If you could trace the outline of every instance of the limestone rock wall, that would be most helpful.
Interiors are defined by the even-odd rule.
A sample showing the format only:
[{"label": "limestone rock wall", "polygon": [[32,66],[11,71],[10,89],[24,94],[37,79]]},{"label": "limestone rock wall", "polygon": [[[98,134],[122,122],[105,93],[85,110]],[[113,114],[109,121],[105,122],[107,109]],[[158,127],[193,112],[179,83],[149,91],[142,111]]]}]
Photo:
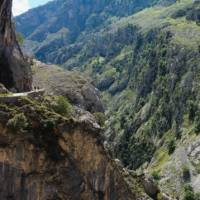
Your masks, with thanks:
[{"label": "limestone rock wall", "polygon": [[31,71],[29,66],[25,60],[16,39],[15,33],[13,28],[13,24],[11,19],[12,15],[12,0],[1,0],[0,3],[0,82],[4,84],[8,89],[14,88],[18,91],[26,91],[31,89]]},{"label": "limestone rock wall", "polygon": [[[61,159],[56,160],[56,161],[48,157],[48,154],[45,149],[41,148],[32,142],[31,136],[20,134],[17,135],[10,132],[4,127],[0,127],[0,185],[2,186],[0,190],[0,199],[31,200],[105,200],[131,200],[138,199],[135,193],[134,195],[125,182],[118,168],[115,164],[109,157],[101,144],[97,129],[91,128],[86,128],[87,125],[72,122],[70,127],[66,126],[57,129],[53,134],[57,135],[58,147],[55,148],[60,150],[59,151]],[[53,144],[47,147],[49,151],[56,153]]]}]

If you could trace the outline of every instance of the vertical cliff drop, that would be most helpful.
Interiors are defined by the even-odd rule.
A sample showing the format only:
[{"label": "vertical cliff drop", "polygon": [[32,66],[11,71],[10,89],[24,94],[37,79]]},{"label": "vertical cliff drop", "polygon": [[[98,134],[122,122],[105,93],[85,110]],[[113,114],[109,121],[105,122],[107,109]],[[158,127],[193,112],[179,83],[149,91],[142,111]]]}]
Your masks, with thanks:
[{"label": "vertical cliff drop", "polygon": [[[129,175],[128,171],[117,165],[104,148],[100,126],[96,122],[93,116],[87,112],[82,112],[75,109],[73,114],[68,110],[69,116],[64,116],[55,111],[54,96],[42,97],[33,100],[31,97],[24,98],[20,97],[11,101],[5,101],[1,97],[0,110],[0,198],[2,200],[67,200],[133,200],[150,199],[142,192],[138,191],[137,179],[131,185],[125,177]],[[25,91],[30,90],[32,81],[31,72],[18,45],[13,27],[12,28],[11,14],[12,0],[0,0],[0,83],[2,83],[9,89],[14,88],[18,91]]]},{"label": "vertical cliff drop", "polygon": [[31,89],[31,71],[28,64],[26,62],[18,44],[13,27],[13,24],[11,19],[12,15],[12,0],[1,0],[0,3],[0,82],[4,84],[8,89],[14,88],[18,91],[27,91]]}]

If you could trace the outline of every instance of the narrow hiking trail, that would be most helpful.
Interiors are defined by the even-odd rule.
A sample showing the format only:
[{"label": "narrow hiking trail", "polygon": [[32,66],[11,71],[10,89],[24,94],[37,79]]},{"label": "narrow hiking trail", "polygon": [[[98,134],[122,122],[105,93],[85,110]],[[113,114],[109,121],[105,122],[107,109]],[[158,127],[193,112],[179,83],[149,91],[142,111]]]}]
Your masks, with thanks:
[{"label": "narrow hiking trail", "polygon": [[8,103],[10,102],[14,102],[18,100],[19,98],[24,97],[29,97],[36,98],[40,96],[43,96],[45,92],[45,89],[38,89],[40,90],[35,90],[27,92],[21,93],[5,94],[7,95],[0,96],[0,102],[5,102],[3,103],[8,102]]}]

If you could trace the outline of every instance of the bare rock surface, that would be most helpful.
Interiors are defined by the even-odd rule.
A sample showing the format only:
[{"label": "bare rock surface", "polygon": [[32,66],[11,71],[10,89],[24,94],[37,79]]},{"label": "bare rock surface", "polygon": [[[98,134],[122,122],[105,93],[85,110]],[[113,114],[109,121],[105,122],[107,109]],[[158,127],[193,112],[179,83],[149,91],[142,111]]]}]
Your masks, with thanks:
[{"label": "bare rock surface", "polygon": [[184,196],[183,189],[184,185],[190,185],[193,189],[196,194],[200,191],[200,173],[199,169],[200,163],[200,140],[199,136],[195,136],[182,140],[182,141],[176,149],[175,151],[168,159],[161,169],[160,172],[159,188],[164,192],[167,194],[173,194],[172,198],[178,198],[183,199],[183,194]]},{"label": "bare rock surface", "polygon": [[[103,147],[103,141],[100,133],[101,129],[92,118],[90,114],[85,114],[76,119],[72,118],[64,118],[51,111],[49,107],[39,103],[33,102],[27,99],[23,99],[16,104],[8,104],[5,106],[1,105],[0,122],[0,183],[2,186],[0,192],[0,199],[31,200],[111,200],[121,200],[148,199],[148,197],[137,192],[137,188],[133,183],[131,190],[123,175],[123,170],[110,157]],[[19,128],[15,131],[8,126],[8,121],[14,117],[15,119],[19,112],[25,116],[27,125]],[[13,107],[17,110],[13,114]]]},{"label": "bare rock surface", "polygon": [[100,94],[98,90],[94,87],[91,81],[78,72],[65,70],[57,66],[44,64],[38,61],[34,60],[33,63],[32,67],[33,75],[33,84],[35,87],[44,88],[47,92],[49,94],[57,95],[61,95],[67,97],[70,101],[72,103],[82,108],[91,112],[103,112],[104,108],[102,103],[100,99]]},{"label": "bare rock surface", "polygon": [[17,42],[14,30],[13,29],[13,24],[11,20],[12,12],[12,0],[1,0],[0,3],[0,82],[4,84],[8,89],[14,88],[17,91],[27,91],[31,89],[31,73],[30,68],[26,61],[25,60],[23,55]]}]

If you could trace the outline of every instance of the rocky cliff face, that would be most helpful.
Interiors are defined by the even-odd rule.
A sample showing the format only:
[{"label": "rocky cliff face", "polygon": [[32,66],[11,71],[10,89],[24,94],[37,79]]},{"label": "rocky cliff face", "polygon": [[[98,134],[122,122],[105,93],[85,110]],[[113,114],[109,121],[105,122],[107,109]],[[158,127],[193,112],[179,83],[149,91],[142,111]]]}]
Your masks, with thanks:
[{"label": "rocky cliff face", "polygon": [[[135,199],[134,195],[132,195],[124,183],[117,170],[108,159],[101,145],[98,145],[98,139],[92,136],[94,130],[82,130],[82,127],[76,124],[77,127],[71,130],[70,131],[64,128],[60,134],[57,145],[62,153],[62,159],[56,162],[48,158],[45,151],[27,141],[23,136],[14,137],[5,129],[1,127],[0,171],[1,177],[0,182],[2,186],[0,194],[0,199],[8,199],[12,198],[18,200],[59,199],[69,199],[78,200],[82,199],[89,200],[96,200],[103,199],[107,200],[120,199]],[[49,146],[50,149],[55,147]]]},{"label": "rocky cliff face", "polygon": [[12,4],[12,0],[2,0],[0,3],[0,82],[4,84],[7,88],[14,88],[19,91],[29,90],[31,87],[31,79],[30,70],[24,58],[16,40],[15,34],[13,29],[13,25],[11,19],[12,12],[11,11]]},{"label": "rocky cliff face", "polygon": [[[83,44],[81,48],[76,48],[78,44],[69,47],[70,51],[62,51],[65,52],[72,52],[64,66],[71,68],[75,67],[84,71],[92,76],[97,83],[98,88],[103,91],[104,100],[107,107],[107,118],[105,135],[114,153],[125,165],[131,169],[145,169],[149,175],[153,177],[160,186],[162,191],[175,198],[186,199],[188,192],[195,196],[200,189],[198,150],[198,144],[200,129],[200,108],[199,103],[200,99],[199,80],[200,75],[199,44],[200,29],[199,24],[199,15],[200,4],[197,2],[181,0],[169,6],[163,7],[154,7],[122,19],[106,27],[86,41],[82,40]],[[192,146],[192,151],[187,152],[187,146]],[[191,187],[189,191],[184,188]],[[166,2],[173,3],[173,1],[164,1]]]},{"label": "rocky cliff face", "polygon": [[46,93],[55,95],[59,95],[64,96],[73,104],[81,108],[93,113],[98,112],[104,112],[104,107],[101,98],[100,93],[98,89],[93,86],[92,80],[88,78],[82,74],[78,72],[73,72],[65,70],[55,65],[48,65],[35,60],[34,59],[31,63],[33,74],[33,85],[37,87],[38,86],[41,88],[45,88]]},{"label": "rocky cliff face", "polygon": [[[89,112],[73,110],[67,101],[62,100],[60,104],[54,102],[55,96],[48,97],[38,96],[34,99],[27,98],[13,98],[13,101],[6,102],[4,97],[8,91],[1,84],[0,94],[0,182],[1,186],[0,191],[0,199],[5,200],[15,199],[16,200],[103,200],[122,200],[149,199],[141,194],[141,190],[137,192],[137,184],[130,187],[123,174],[123,169],[112,160],[104,148],[100,127]],[[29,90],[31,86],[30,70],[27,66],[16,40],[11,20],[11,0],[4,0],[0,2],[0,74],[0,82],[4,84],[7,88],[14,88],[19,91]],[[128,171],[125,175],[129,176]],[[65,109],[65,114],[62,113]]]},{"label": "rocky cliff face", "polygon": [[[0,183],[2,186],[0,192],[0,199],[31,200],[65,200],[69,199],[78,200],[129,200],[140,199],[140,193],[130,189],[125,181],[123,177],[121,168],[117,166],[115,162],[110,159],[103,146],[99,127],[91,117],[89,113],[84,114],[75,119],[71,118],[67,119],[51,111],[50,106],[46,107],[43,100],[33,102],[29,99],[22,99],[14,104],[1,105],[0,122]],[[134,184],[132,188],[137,188]]]}]

